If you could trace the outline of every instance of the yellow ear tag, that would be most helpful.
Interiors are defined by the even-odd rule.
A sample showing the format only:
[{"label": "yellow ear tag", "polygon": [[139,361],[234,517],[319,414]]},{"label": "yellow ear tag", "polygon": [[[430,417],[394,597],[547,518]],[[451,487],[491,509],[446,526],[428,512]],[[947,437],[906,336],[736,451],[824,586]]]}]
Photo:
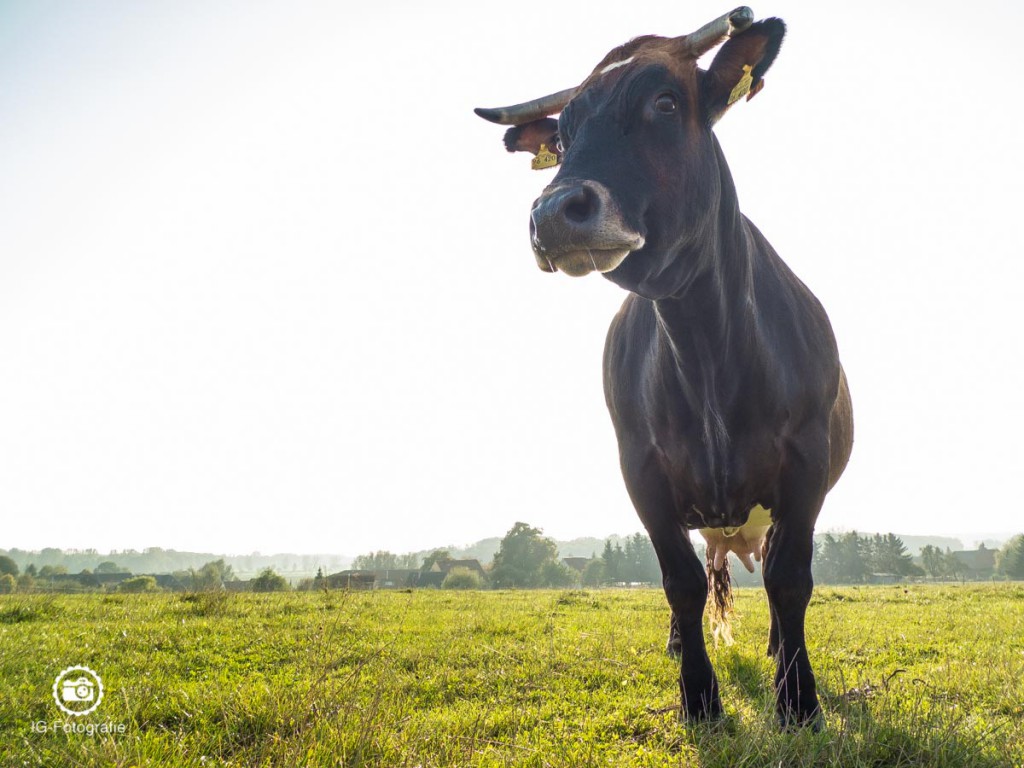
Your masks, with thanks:
[{"label": "yellow ear tag", "polygon": [[559,160],[558,155],[552,152],[548,149],[547,145],[542,143],[537,154],[531,161],[531,168],[534,170],[542,170],[559,165]]},{"label": "yellow ear tag", "polygon": [[743,74],[737,85],[732,89],[726,106],[730,106],[735,102],[744,96],[750,91],[752,84],[752,65],[743,65]]}]

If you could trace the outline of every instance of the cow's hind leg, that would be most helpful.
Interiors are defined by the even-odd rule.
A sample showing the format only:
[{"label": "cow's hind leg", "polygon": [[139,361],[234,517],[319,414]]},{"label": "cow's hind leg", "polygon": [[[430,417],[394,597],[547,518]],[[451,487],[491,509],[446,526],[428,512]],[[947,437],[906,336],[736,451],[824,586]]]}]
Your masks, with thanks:
[{"label": "cow's hind leg", "polygon": [[[780,644],[779,637],[779,623],[773,606],[769,600],[769,617],[770,621],[769,630],[769,638],[767,651],[767,655],[771,658],[775,658],[778,653]],[[769,550],[771,546],[772,536],[774,529],[774,525],[768,532],[766,537],[765,552]]]},{"label": "cow's hind leg", "polygon": [[664,590],[673,613],[669,647],[669,652],[677,643],[680,660],[680,687],[683,709],[688,718],[698,720],[718,717],[722,711],[718,682],[706,650],[703,629],[703,615],[708,593],[708,583],[705,571],[685,530],[670,520],[647,526],[662,569]]}]

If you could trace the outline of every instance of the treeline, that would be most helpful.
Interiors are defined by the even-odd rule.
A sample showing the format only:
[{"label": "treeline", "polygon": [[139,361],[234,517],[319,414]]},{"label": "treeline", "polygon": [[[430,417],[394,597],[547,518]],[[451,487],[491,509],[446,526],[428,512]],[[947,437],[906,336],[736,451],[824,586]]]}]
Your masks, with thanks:
[{"label": "treeline", "polygon": [[661,576],[653,546],[647,536],[638,533],[613,546],[610,540],[606,540],[601,556],[592,555],[581,570],[561,558],[556,542],[543,536],[541,530],[517,522],[502,541],[489,570],[490,580],[497,588],[588,585],[660,583]]},{"label": "treeline", "polygon": [[[826,533],[815,537],[812,565],[815,582],[822,584],[858,584],[881,580],[1024,578],[1024,535],[1012,538],[997,553],[983,548],[976,551],[955,553],[948,547],[944,550],[933,544],[925,544],[916,559],[901,538],[893,533],[862,535],[855,531],[841,534]],[[573,583],[588,586],[629,583],[659,584],[661,579],[657,558],[649,538],[639,533],[618,541],[606,540],[600,555],[593,553],[575,574],[559,566],[559,554],[556,542],[544,538],[540,530],[518,522],[499,543],[493,562],[485,568],[488,583],[494,586],[560,586]],[[419,553],[399,555],[386,551],[377,551],[356,558],[352,567],[368,570],[419,568]],[[761,570],[749,574],[733,564],[733,579],[739,586],[761,584]],[[994,566],[973,568],[960,557],[983,553],[994,555]],[[449,550],[435,550],[425,562],[451,557]],[[699,557],[704,559],[704,547],[698,543],[695,548]]]},{"label": "treeline", "polygon": [[[0,549],[0,593],[43,590],[74,591],[97,589],[137,592],[171,589],[202,591],[234,587],[259,591],[278,591],[292,588],[303,589],[349,588],[361,584],[359,573],[402,572],[443,572],[443,580],[408,580],[410,586],[430,584],[456,588],[515,588],[659,584],[662,576],[650,538],[639,533],[623,538],[606,539],[600,555],[562,557],[557,541],[544,536],[541,530],[519,521],[499,540],[492,561],[484,565],[476,559],[459,560],[447,549],[434,550],[421,557],[420,553],[396,554],[380,550],[356,557],[353,570],[333,573],[318,566],[315,577],[287,579],[287,572],[266,563],[252,579],[240,579],[228,557],[164,573],[139,574],[113,560],[94,561],[99,554],[64,553],[63,563],[74,563],[77,556],[90,557],[94,567],[71,572],[66,564],[52,564],[60,550],[44,550],[43,566],[32,562],[22,569],[12,556]],[[815,581],[821,584],[855,584],[881,580],[1024,578],[1024,534],[1013,537],[999,550],[954,551],[927,544],[915,560],[901,538],[892,533],[868,535],[853,532],[816,536],[812,564]],[[760,583],[761,573],[748,574],[741,568],[733,567],[734,580],[741,586]],[[161,558],[173,550],[153,549],[148,553]],[[696,546],[698,556],[704,557],[703,546]]]},{"label": "treeline", "polygon": [[[503,538],[497,540],[497,548],[490,563],[483,565],[482,586],[505,588],[559,587],[580,584],[591,586],[624,583],[660,583],[661,577],[657,558],[649,537],[639,533],[624,538],[616,537],[604,540],[600,556],[593,550],[586,556],[564,556],[556,540],[543,536],[542,530],[518,521]],[[451,549],[438,549],[428,553],[420,560],[421,553],[395,554],[384,549],[355,557],[351,568],[362,571],[382,571],[418,569],[428,570],[436,563],[442,565],[457,560]]]},{"label": "treeline", "polygon": [[[976,579],[983,578],[1024,579],[1024,535],[1015,536],[996,552],[986,549],[983,544],[978,550],[955,552],[932,545],[925,545],[917,558],[913,558],[900,538],[893,534],[878,534],[862,536],[854,532],[837,535],[828,534],[816,540],[813,564],[814,579],[820,583],[845,584],[862,583],[884,577],[903,579],[917,578],[942,579]],[[973,568],[968,558],[975,555]]]},{"label": "treeline", "polygon": [[142,550],[126,549],[102,553],[95,549],[71,549],[45,548],[36,551],[13,548],[8,550],[0,549],[0,556],[10,557],[23,572],[31,565],[38,570],[48,567],[65,569],[61,573],[79,573],[84,570],[96,571],[112,567],[120,572],[162,574],[198,569],[210,562],[221,560],[237,574],[247,578],[269,567],[295,578],[315,573],[319,567],[330,571],[341,570],[349,566],[352,558],[334,554],[319,554],[305,555],[292,553],[235,555],[229,556],[213,553],[181,551],[151,546]]},{"label": "treeline", "polygon": [[[128,593],[155,592],[167,588],[189,591],[206,591],[223,589],[227,585],[238,581],[232,567],[222,559],[208,562],[197,568],[179,570],[169,574],[133,574],[108,561],[102,562],[93,570],[87,568],[77,573],[69,573],[64,565],[47,565],[37,568],[33,562],[22,571],[10,556],[0,554],[0,594],[41,591],[52,592],[77,592],[101,590]],[[252,581],[255,586],[271,584],[270,588],[255,591],[277,591],[288,587],[288,581],[268,567]]]},{"label": "treeline", "polygon": [[812,566],[815,579],[821,583],[836,583],[845,584],[866,582],[871,574],[883,574],[906,578],[926,575],[924,570],[913,562],[913,558],[900,538],[892,533],[861,537],[855,531],[837,536],[829,534],[816,541]]}]

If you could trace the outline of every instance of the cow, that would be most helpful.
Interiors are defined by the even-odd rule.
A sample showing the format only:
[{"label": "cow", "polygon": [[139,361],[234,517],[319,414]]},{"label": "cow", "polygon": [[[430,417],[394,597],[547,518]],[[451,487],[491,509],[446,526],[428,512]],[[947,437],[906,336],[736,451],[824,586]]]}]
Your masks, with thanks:
[{"label": "cow", "polygon": [[[734,184],[713,127],[732,105],[757,94],[785,36],[785,24],[775,17],[755,22],[751,9],[742,6],[688,35],[672,38],[641,36],[611,51],[579,86],[511,107],[475,110],[483,118],[507,126],[506,149],[533,153],[535,167],[558,166],[556,175],[530,209],[530,241],[540,270],[578,276],[596,272],[630,292],[608,330],[603,362],[604,392],[617,438],[622,474],[630,497],[656,551],[671,612],[669,649],[679,655],[682,711],[689,720],[714,719],[722,714],[719,684],[706,649],[703,625],[705,604],[728,607],[729,589],[726,553],[732,550],[750,570],[759,558],[770,610],[769,655],[775,659],[775,709],[781,727],[821,727],[822,716],[805,640],[805,615],[812,593],[813,530],[825,497],[843,473],[853,446],[851,398],[830,321],[820,302],[786,265],[759,230],[740,211]],[[701,564],[688,534],[698,528],[708,541],[706,567]],[[707,71],[697,66],[697,58],[721,44]]]}]

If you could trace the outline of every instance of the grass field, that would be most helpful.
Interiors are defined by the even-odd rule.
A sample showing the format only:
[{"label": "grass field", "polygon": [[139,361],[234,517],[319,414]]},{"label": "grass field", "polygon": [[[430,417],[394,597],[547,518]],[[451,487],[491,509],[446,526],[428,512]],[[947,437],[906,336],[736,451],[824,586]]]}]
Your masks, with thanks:
[{"label": "grass field", "polygon": [[[835,588],[817,589],[808,617],[809,642],[828,724],[822,733],[778,733],[773,723],[772,664],[765,654],[768,608],[761,590],[738,590],[737,644],[712,650],[728,716],[717,724],[692,726],[679,722],[676,665],[663,653],[668,614],[660,591],[420,592],[155,595],[4,596],[0,601],[0,765],[39,766],[644,766],[1024,766],[1024,586],[1018,585]],[[56,673],[73,664],[87,665],[102,676],[106,694],[96,712],[78,719],[60,714],[50,694]],[[124,725],[124,734],[51,732],[54,721]],[[46,723],[48,731],[35,733],[33,723]]]}]

